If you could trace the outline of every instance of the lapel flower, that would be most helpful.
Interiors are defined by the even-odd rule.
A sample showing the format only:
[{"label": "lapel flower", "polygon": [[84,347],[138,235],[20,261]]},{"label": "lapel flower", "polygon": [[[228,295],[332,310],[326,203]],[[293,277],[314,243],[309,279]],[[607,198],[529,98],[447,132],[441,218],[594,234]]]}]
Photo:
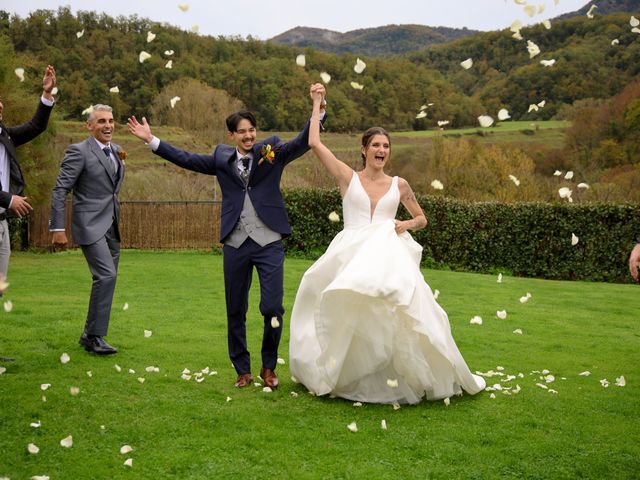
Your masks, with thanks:
[{"label": "lapel flower", "polygon": [[125,150],[119,150],[117,153],[120,159],[123,163],[123,165],[126,158],[127,158],[128,154]]},{"label": "lapel flower", "polygon": [[265,161],[266,160],[269,164],[273,164],[275,157],[276,151],[277,150],[272,148],[270,144],[267,144],[262,146],[260,153],[261,157],[258,163],[259,166],[263,161]]}]

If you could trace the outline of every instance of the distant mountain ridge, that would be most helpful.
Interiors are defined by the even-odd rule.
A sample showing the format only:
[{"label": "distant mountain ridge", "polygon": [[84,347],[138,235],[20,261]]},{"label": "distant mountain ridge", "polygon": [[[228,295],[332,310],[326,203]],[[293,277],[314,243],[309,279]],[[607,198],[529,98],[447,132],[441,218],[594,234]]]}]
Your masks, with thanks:
[{"label": "distant mountain ridge", "polygon": [[312,47],[320,50],[338,54],[351,53],[379,57],[399,55],[412,51],[423,49],[432,45],[440,44],[474,35],[480,31],[465,28],[461,29],[442,27],[432,27],[420,25],[389,25],[380,27],[354,30],[344,33],[324,29],[304,27],[295,27],[269,40],[273,43],[303,48]]},{"label": "distant mountain ridge", "polygon": [[[460,29],[445,27],[433,27],[413,24],[407,25],[394,25],[354,30],[343,33],[324,29],[298,26],[270,39],[274,44],[285,45],[301,48],[310,47],[327,52],[339,54],[350,53],[378,57],[400,55],[421,50],[434,45],[438,45],[475,35],[481,31],[464,28]],[[592,5],[597,5],[593,15],[604,15],[621,12],[640,13],[640,0],[594,0],[578,10],[556,17],[552,20],[561,20],[586,15]]]}]

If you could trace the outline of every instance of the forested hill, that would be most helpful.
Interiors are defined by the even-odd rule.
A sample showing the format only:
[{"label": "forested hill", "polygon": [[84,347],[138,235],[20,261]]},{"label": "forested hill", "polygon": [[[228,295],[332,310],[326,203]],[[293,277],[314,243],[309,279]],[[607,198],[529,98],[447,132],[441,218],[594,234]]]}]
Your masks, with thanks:
[{"label": "forested hill", "polygon": [[631,13],[640,11],[640,0],[595,0],[590,2],[580,9],[557,17],[553,20],[559,20],[571,18],[578,16],[584,16],[595,5],[597,8],[593,10],[593,15],[604,15],[622,12],[627,13]]},{"label": "forested hill", "polygon": [[[596,15],[592,20],[584,16],[553,22],[549,30],[542,25],[521,29],[522,40],[515,39],[509,30],[477,34],[408,55],[385,58],[348,54],[339,55],[251,39],[206,37],[133,16],[128,18],[80,11],[74,16],[66,6],[54,11],[38,10],[24,20],[0,11],[0,91],[4,96],[27,97],[17,91],[39,92],[43,67],[48,63],[55,65],[59,77],[58,112],[68,118],[79,119],[83,110],[93,103],[110,103],[121,121],[131,114],[150,117],[152,121],[166,121],[167,111],[187,117],[224,118],[225,111],[242,103],[257,114],[262,130],[295,131],[309,119],[308,85],[320,81],[321,71],[332,75],[328,88],[332,131],[360,131],[376,123],[392,130],[437,128],[437,121],[448,121],[450,127],[477,125],[478,115],[495,115],[501,107],[509,110],[513,119],[538,120],[549,119],[565,106],[585,98],[604,99],[615,95],[640,74],[640,35],[631,31],[629,14]],[[367,64],[361,75],[353,72],[357,55]],[[541,53],[532,58],[527,50],[527,41],[537,44]],[[25,81],[20,84],[13,72],[16,67],[25,68]],[[421,106],[429,104],[426,118],[415,118]],[[296,55],[306,54],[306,66],[296,66]],[[169,109],[169,98],[182,97],[176,109]],[[471,57],[474,65],[466,71],[460,62]],[[140,63],[139,55],[143,50],[152,56]],[[529,112],[530,105],[544,102],[545,106]],[[539,63],[543,60],[556,60],[549,68]],[[185,88],[186,78],[195,84]],[[149,31],[156,36],[149,42]]]},{"label": "forested hill", "polygon": [[310,47],[329,52],[341,54],[348,53],[377,57],[397,55],[425,48],[432,45],[441,44],[454,40],[470,36],[479,32],[474,30],[442,27],[432,27],[420,25],[388,25],[383,27],[360,29],[342,33],[324,29],[304,27],[296,27],[270,39],[273,43],[292,46],[301,48]]}]

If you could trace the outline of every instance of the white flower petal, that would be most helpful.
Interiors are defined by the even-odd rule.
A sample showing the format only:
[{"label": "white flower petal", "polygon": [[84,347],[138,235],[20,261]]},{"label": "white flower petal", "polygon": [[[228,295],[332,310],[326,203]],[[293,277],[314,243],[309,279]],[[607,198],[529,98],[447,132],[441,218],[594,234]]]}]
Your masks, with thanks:
[{"label": "white flower petal", "polygon": [[226,397],[226,402],[229,402],[233,399],[229,396]]},{"label": "white flower petal", "polygon": [[258,382],[254,382],[254,387],[262,387],[262,384]]},{"label": "white flower petal", "polygon": [[551,22],[549,20],[545,20],[542,22],[544,26],[547,30],[551,29]]},{"label": "white flower petal", "polygon": [[46,475],[36,475],[31,477],[31,480],[50,480],[50,477]]},{"label": "white flower petal", "polygon": [[615,385],[619,387],[623,387],[626,386],[626,380],[624,376],[619,376],[621,377],[617,377],[616,380]]},{"label": "white flower petal", "polygon": [[497,283],[502,283],[503,276],[502,273],[499,273],[497,279]]},{"label": "white flower petal", "polygon": [[541,60],[540,62],[543,66],[548,67],[549,67],[553,66],[556,62],[556,60],[555,59],[552,59],[548,60]]},{"label": "white flower petal", "polygon": [[354,68],[355,73],[360,74],[363,72],[366,67],[366,64],[361,59],[357,58]]},{"label": "white flower petal", "polygon": [[[511,24],[510,29],[513,32],[518,32],[522,29],[523,25],[523,24],[520,20],[516,20]],[[526,0],[523,0],[523,2],[522,4],[526,3]]]},{"label": "white flower petal", "polygon": [[509,175],[509,179],[517,186],[521,185],[519,179],[513,175]]},{"label": "white flower petal", "polygon": [[119,93],[119,87],[117,86],[113,86],[115,87],[111,87],[109,90],[110,93]]},{"label": "white flower petal", "polygon": [[558,190],[558,191],[560,198],[570,198],[572,193],[572,190],[567,187],[563,187]]},{"label": "white flower petal", "polygon": [[387,424],[385,419],[382,419],[381,422],[381,429],[386,430],[387,430]]},{"label": "white flower petal", "polygon": [[306,63],[306,58],[304,54],[299,54],[296,58],[296,64],[301,67],[305,67]]},{"label": "white flower petal", "polygon": [[38,454],[38,453],[40,449],[35,444],[31,443],[29,443],[27,447],[28,452],[33,455]]},{"label": "white flower petal", "polygon": [[358,430],[356,422],[353,422],[348,425],[347,424],[347,429],[352,432],[357,432]]},{"label": "white flower petal", "polygon": [[132,467],[133,465],[133,460],[132,458],[127,458],[123,464],[125,466]]},{"label": "white flower petal", "polygon": [[146,328],[143,332],[145,338],[148,338],[152,336],[153,332],[150,330],[146,330]]},{"label": "white flower petal", "polygon": [[539,108],[543,108],[546,104],[546,100],[542,100],[542,101],[537,104],[537,105]]},{"label": "white flower petal", "polygon": [[40,428],[41,426],[41,421],[36,421],[38,422],[34,422],[30,423],[30,427],[36,428]]},{"label": "white flower petal", "polygon": [[361,407],[363,406],[362,402],[354,402],[353,405],[355,407]]},{"label": "white flower petal", "polygon": [[565,174],[564,178],[567,180],[573,179],[574,173],[573,171],[569,171]]},{"label": "white flower petal", "polygon": [[143,377],[138,377],[137,381],[142,384],[145,382],[145,378]]},{"label": "white flower petal", "polygon": [[536,383],[536,387],[537,386],[543,389],[548,390],[548,386],[544,385],[546,384]]},{"label": "white flower petal", "polygon": [[574,246],[579,243],[579,237],[578,237],[573,233],[572,232],[571,241],[571,245]]},{"label": "white flower petal", "polygon": [[495,399],[496,397],[497,396],[493,393],[491,393],[489,397],[492,399]]},{"label": "white flower petal", "polygon": [[579,372],[579,376],[587,376],[591,375],[591,372],[589,371],[584,371],[580,373]]},{"label": "white flower petal", "polygon": [[165,67],[167,69],[172,69],[172,62],[173,64],[172,60],[170,60],[166,62]]},{"label": "white flower petal", "polygon": [[398,380],[396,379],[387,379],[387,381],[386,382],[389,387],[394,388],[398,388]]},{"label": "white flower petal", "polygon": [[77,396],[80,392],[80,388],[79,387],[71,386],[69,390],[71,395],[73,396]]},{"label": "white flower petal", "polygon": [[45,384],[41,384],[40,387],[42,391],[45,391],[52,386],[51,385],[50,383],[43,383]]},{"label": "white flower petal", "polygon": [[63,364],[67,364],[70,360],[70,356],[65,352],[61,354],[60,358],[60,362]]},{"label": "white flower petal", "polygon": [[178,7],[182,12],[186,12],[189,8],[189,4],[187,3],[180,3],[179,5],[178,3]]},{"label": "white flower petal", "polygon": [[265,387],[261,390],[265,393],[271,393],[272,391],[272,390],[269,386]]},{"label": "white flower petal", "polygon": [[523,333],[522,329],[518,328],[516,329],[511,333],[515,334],[519,334],[522,335]]},{"label": "white flower petal", "polygon": [[579,183],[577,186],[577,188],[584,189],[588,189],[591,187],[586,183]]},{"label": "white flower petal", "polygon": [[544,376],[544,379],[546,383],[551,383],[555,381],[555,376],[551,374],[547,374],[549,375]]},{"label": "white flower petal", "polygon": [[503,109],[500,109],[497,116],[500,121],[503,121],[508,119],[511,118],[509,113],[507,109],[501,108]]},{"label": "white flower petal", "polygon": [[530,298],[525,295],[525,296],[520,297],[520,300],[519,298],[520,303],[524,304],[524,303],[528,302],[529,299]]},{"label": "white flower petal", "polygon": [[447,408],[450,404],[450,398],[448,397],[443,400],[443,401],[446,407],[447,405]]},{"label": "white flower petal", "polygon": [[440,120],[438,121],[437,122],[438,126],[441,127],[446,125],[450,123],[448,120]]},{"label": "white flower petal", "polygon": [[394,402],[392,405],[395,412],[396,411],[398,410],[401,409],[401,407],[399,403],[398,402]]},{"label": "white flower petal", "polygon": [[463,68],[468,70],[469,69],[473,66],[473,62],[472,58],[467,58],[467,59],[461,62],[460,64],[462,67]]},{"label": "white flower petal", "polygon": [[593,13],[596,8],[598,8],[597,5],[592,5],[586,14],[586,16],[590,19],[594,18],[594,14]]},{"label": "white flower petal", "polygon": [[120,454],[125,454],[129,453],[133,451],[133,448],[129,445],[123,445],[120,449]]},{"label": "white flower petal", "polygon": [[131,374],[135,374],[135,370],[130,368],[129,370],[128,368],[128,373]]},{"label": "white flower petal", "polygon": [[539,109],[539,107],[535,104],[530,104],[527,113],[530,113],[532,111],[538,111]]},{"label": "white flower petal", "polygon": [[182,99],[178,96],[174,96],[174,97],[170,99],[170,102],[171,108],[174,108],[177,102],[181,100]]},{"label": "white flower petal", "polygon": [[483,321],[481,317],[479,316],[475,316],[470,320],[470,324],[473,324],[482,325]]},{"label": "white flower petal", "polygon": [[340,221],[340,217],[338,213],[334,211],[333,211],[328,215],[328,219],[332,222],[338,222]]},{"label": "white flower petal", "polygon": [[439,297],[440,291],[437,289],[433,291],[434,300],[435,299],[437,299]]},{"label": "white flower petal", "polygon": [[93,112],[93,107],[92,105],[82,111],[81,114],[84,115],[88,115]]},{"label": "white flower petal", "polygon": [[482,115],[478,117],[478,121],[481,127],[486,128],[491,127],[489,126],[493,125],[494,121],[492,117],[487,115]]},{"label": "white flower petal", "polygon": [[279,357],[278,359],[277,357],[277,364],[281,365],[285,365],[286,363],[284,359]]},{"label": "white flower petal", "polygon": [[511,36],[515,39],[518,40],[523,40],[523,38],[520,32],[518,31]]},{"label": "white flower petal", "polygon": [[147,43],[149,43],[153,41],[156,37],[156,34],[155,34],[150,31],[147,34]]},{"label": "white flower petal", "polygon": [[358,90],[363,90],[364,87],[365,86],[356,82],[350,82],[351,87]]},{"label": "white flower petal", "polygon": [[602,379],[601,378],[600,383],[604,388],[608,388],[609,384],[608,380],[606,379]]},{"label": "white flower petal", "polygon": [[70,435],[60,440],[60,445],[63,447],[68,448],[72,447],[73,443],[73,437]]},{"label": "white flower petal", "polygon": [[540,53],[540,49],[539,48],[535,43],[530,40],[527,40],[527,49],[530,56],[530,58],[534,58],[536,56]]},{"label": "white flower petal", "polygon": [[152,56],[147,52],[145,51],[141,51],[139,54],[139,62],[142,63],[144,62]]},{"label": "white flower petal", "polygon": [[11,301],[9,300],[8,300],[4,302],[4,311],[8,313],[12,311],[13,305]]},{"label": "white flower petal", "polygon": [[431,187],[436,190],[441,190],[444,188],[443,183],[436,179],[431,182]]},{"label": "white flower petal", "polygon": [[324,71],[320,73],[320,76],[323,83],[328,84],[331,80],[331,75]]},{"label": "white flower petal", "polygon": [[636,33],[640,34],[640,28],[636,27],[633,27],[631,30],[632,33]]},{"label": "white flower petal", "polygon": [[115,364],[114,367],[115,368],[117,372],[121,372],[122,368],[117,364]]},{"label": "white flower petal", "polygon": [[279,328],[280,327],[280,323],[278,318],[275,316],[271,318],[271,327],[275,329]]},{"label": "white flower petal", "polygon": [[294,398],[298,398],[298,393],[293,391],[291,393],[290,391],[290,396]]},{"label": "white flower petal", "polygon": [[612,46],[617,45],[621,42],[618,41],[620,40],[616,38],[611,41],[611,44]]},{"label": "white flower petal", "polygon": [[76,34],[77,39],[79,39],[84,35],[85,31],[84,29],[80,31],[75,32],[77,33]]},{"label": "white flower petal", "polygon": [[123,310],[126,311],[129,309],[129,305],[126,301],[123,306]]},{"label": "white flower petal", "polygon": [[496,316],[501,319],[505,319],[507,318],[507,314],[506,310],[501,310],[496,312]]},{"label": "white flower petal", "polygon": [[169,56],[171,56],[175,54],[174,50],[166,50],[165,52],[164,50],[164,55]]},{"label": "white flower petal", "polygon": [[537,8],[533,5],[525,5],[523,9],[526,14],[530,17],[531,17],[535,16],[537,12]]},{"label": "white flower petal", "polygon": [[640,20],[635,17],[636,16],[631,16],[630,19],[630,26],[635,27],[636,27],[640,26]]},{"label": "white flower petal", "polygon": [[562,174],[562,172],[558,170],[555,170],[553,174],[555,176],[561,176]]},{"label": "white flower petal", "polygon": [[427,117],[427,112],[423,110],[417,114],[415,118],[418,119],[424,118]]}]

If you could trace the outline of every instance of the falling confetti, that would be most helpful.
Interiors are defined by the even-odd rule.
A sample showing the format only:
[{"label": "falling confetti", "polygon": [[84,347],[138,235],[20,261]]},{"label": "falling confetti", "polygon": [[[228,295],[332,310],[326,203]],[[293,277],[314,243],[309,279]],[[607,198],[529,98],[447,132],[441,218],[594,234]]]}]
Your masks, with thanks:
[{"label": "falling confetti", "polygon": [[555,59],[552,59],[548,60],[541,60],[540,62],[543,66],[548,67],[549,67],[553,66],[556,62],[556,60]]},{"label": "falling confetti", "polygon": [[584,189],[588,189],[591,187],[586,183],[579,183],[577,186],[577,188]]},{"label": "falling confetti", "polygon": [[164,55],[168,56],[172,56],[174,54],[174,50],[166,50],[165,52],[164,50]]},{"label": "falling confetti", "polygon": [[450,404],[450,398],[448,397],[443,400],[443,401],[446,407],[447,405],[447,408]]},{"label": "falling confetti", "polygon": [[569,171],[565,174],[564,179],[569,180],[571,180],[572,179],[574,175],[573,171]]},{"label": "falling confetti", "polygon": [[423,110],[417,114],[415,118],[418,119],[424,118],[427,117],[427,112]]},{"label": "falling confetti", "polygon": [[502,273],[499,273],[497,279],[497,283],[502,283],[503,276]]}]

